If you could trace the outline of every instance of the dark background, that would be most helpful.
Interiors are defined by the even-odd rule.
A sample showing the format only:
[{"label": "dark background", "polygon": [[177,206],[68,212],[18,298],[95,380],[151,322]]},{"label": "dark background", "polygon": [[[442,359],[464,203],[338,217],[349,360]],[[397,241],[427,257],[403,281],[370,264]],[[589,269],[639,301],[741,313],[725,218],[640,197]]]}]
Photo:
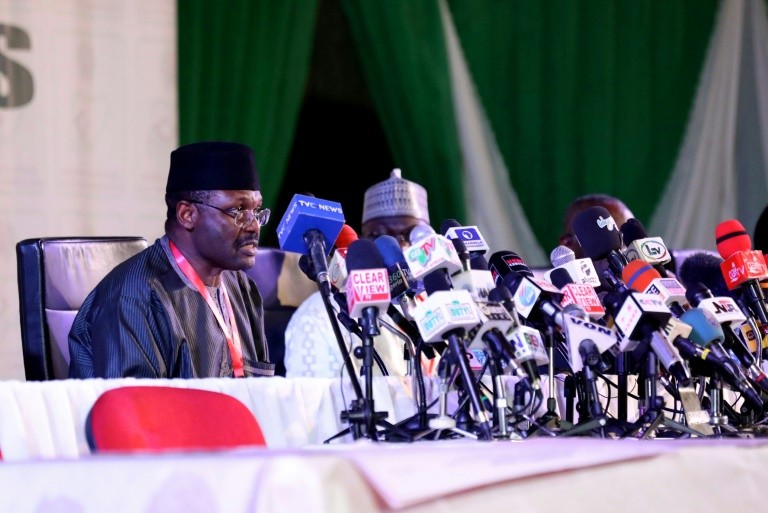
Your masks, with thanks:
[{"label": "dark background", "polygon": [[347,223],[359,233],[364,191],[371,185],[386,179],[395,165],[373,106],[352,41],[350,31],[338,0],[320,0],[312,58],[305,95],[287,168],[277,205],[268,205],[272,210],[272,218],[260,237],[262,246],[278,247],[276,229],[293,195],[310,193],[317,197],[341,203]]}]

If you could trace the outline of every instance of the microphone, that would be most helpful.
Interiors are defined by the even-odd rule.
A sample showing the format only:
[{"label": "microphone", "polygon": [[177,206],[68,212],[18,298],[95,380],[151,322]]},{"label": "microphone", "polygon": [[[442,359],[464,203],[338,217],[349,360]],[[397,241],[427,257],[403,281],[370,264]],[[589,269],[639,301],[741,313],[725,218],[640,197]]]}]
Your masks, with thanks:
[{"label": "microphone", "polygon": [[440,225],[440,232],[448,238],[461,240],[472,256],[479,255],[483,255],[489,250],[489,246],[484,239],[477,226],[462,226],[459,222],[454,219],[447,219]]},{"label": "microphone", "polygon": [[[488,300],[490,291],[497,286],[490,271],[488,263],[483,255],[479,254],[468,260],[469,268],[458,272],[452,275],[451,279],[454,289],[469,291],[475,301],[484,301]],[[460,239],[454,239],[455,242]]]},{"label": "microphone", "polygon": [[298,264],[301,271],[312,281],[316,281],[317,275],[314,266],[310,257],[306,254],[302,254],[299,259]]},{"label": "microphone", "polygon": [[328,266],[329,279],[332,286],[339,290],[343,290],[347,280],[346,256],[347,248],[353,241],[358,240],[358,235],[350,225],[344,224],[334,244],[335,250]]},{"label": "microphone", "polygon": [[402,308],[407,315],[413,307],[413,303],[418,285],[405,258],[402,250],[397,240],[393,237],[389,235],[381,235],[374,242],[381,255],[388,272],[389,278],[390,293],[394,304],[399,304]]},{"label": "microphone", "polygon": [[580,307],[591,319],[596,320],[602,319],[605,315],[605,310],[594,288],[590,285],[582,283],[575,283],[571,276],[566,269],[561,266],[552,270],[549,281],[564,295],[560,305],[564,307],[570,304],[574,304]]},{"label": "microphone", "polygon": [[623,268],[628,264],[626,258],[620,251],[622,246],[621,235],[615,221],[611,216],[608,210],[599,206],[593,206],[581,212],[574,217],[573,224],[574,235],[587,256],[592,260],[599,272],[601,286],[611,288],[615,285],[605,273],[610,272],[613,277],[619,277]]},{"label": "microphone", "polygon": [[279,245],[282,250],[304,254],[308,253],[314,267],[317,285],[326,297],[331,294],[331,287],[326,258],[331,248],[327,241],[335,241],[343,227],[345,221],[340,203],[298,194],[295,194],[277,228],[277,233]]},{"label": "microphone", "polygon": [[636,259],[629,262],[622,272],[622,279],[629,288],[647,294],[652,294],[660,296],[675,316],[680,317],[688,306],[685,289],[675,278],[663,278],[657,270],[645,261],[641,259]]},{"label": "microphone", "polygon": [[731,360],[722,344],[725,339],[724,331],[713,314],[704,309],[694,308],[683,314],[683,320],[693,327],[690,339],[697,345],[710,351],[714,354],[716,358],[703,358],[707,361],[715,365],[729,386],[737,390],[760,411],[763,407],[763,401],[759,393],[752,385],[739,367]]},{"label": "microphone", "polygon": [[531,370],[525,371],[516,360],[515,349],[504,335],[516,325],[513,318],[501,303],[493,301],[483,301],[476,304],[482,321],[467,332],[467,337],[470,341],[467,349],[473,353],[479,349],[486,350],[491,353],[494,357],[504,363],[510,373],[518,377],[533,390],[540,390],[540,382],[538,370],[532,375]]},{"label": "microphone", "polygon": [[462,269],[462,264],[452,242],[442,235],[431,233],[413,242],[414,231],[421,225],[417,225],[411,232],[412,245],[404,250],[406,261],[415,279],[421,278],[435,270],[441,269],[450,274]]},{"label": "microphone", "polygon": [[718,252],[724,260],[720,265],[725,282],[729,290],[740,289],[746,302],[760,322],[763,337],[768,333],[768,311],[759,281],[768,278],[768,272],[762,251],[751,251],[751,240],[743,226],[738,220],[733,219],[719,223],[715,233]]},{"label": "microphone", "polygon": [[576,259],[573,250],[566,246],[560,245],[553,249],[550,255],[550,259],[554,268],[545,272],[544,278],[552,283],[551,274],[557,269],[564,269],[569,275],[573,283],[580,284],[586,284],[596,288],[600,286],[600,280],[592,260],[588,258],[584,258]]},{"label": "microphone", "polygon": [[[662,279],[657,271],[647,263],[640,259],[629,262],[622,272],[622,278],[628,288],[648,297],[659,297],[670,313],[679,317],[685,311],[678,301],[685,301],[685,290],[675,279]],[[651,336],[651,348],[665,367],[682,382],[687,383],[690,379],[690,375],[681,358],[677,345],[680,338],[687,338],[691,332],[691,327],[669,315],[661,325],[664,336]],[[665,285],[660,282],[667,280],[674,282]],[[675,369],[674,373],[671,369]]]},{"label": "microphone", "polygon": [[464,342],[467,332],[481,322],[479,312],[469,292],[464,290],[452,290],[449,276],[440,269],[424,275],[424,284],[428,297],[414,309],[414,319],[424,342],[430,343],[447,341],[452,360],[459,366],[464,387],[475,413],[475,419],[481,431],[482,439],[491,439],[491,429],[488,415],[480,400],[479,393],[475,384],[467,357]]},{"label": "microphone", "polygon": [[502,250],[492,254],[489,260],[489,269],[496,284],[503,284],[504,277],[513,272],[520,274],[524,276],[533,277],[533,273],[524,261],[517,253],[510,251]]},{"label": "microphone", "polygon": [[[350,244],[347,250],[346,264],[348,275],[346,286],[347,305],[350,317],[368,319],[368,324],[373,328],[379,312],[389,306],[391,300],[388,275],[381,255],[372,241],[365,239],[358,239]],[[375,326],[377,332],[379,326]]]},{"label": "microphone", "polygon": [[701,282],[697,282],[688,289],[687,293],[690,304],[711,314],[721,327],[724,335],[722,343],[723,347],[732,352],[747,371],[750,378],[764,391],[768,392],[768,377],[757,364],[755,357],[745,343],[734,334],[734,327],[738,328],[746,321],[746,317],[732,298],[726,296],[720,297],[713,296],[711,291]]},{"label": "microphone", "polygon": [[664,265],[671,261],[671,256],[661,237],[648,237],[642,224],[636,218],[629,218],[620,228],[623,238],[623,242],[626,247],[624,254],[628,262],[639,259],[653,266],[663,278],[668,276]]},{"label": "microphone", "polygon": [[587,314],[578,304],[569,304],[563,309],[563,313],[559,315],[561,330],[564,336],[568,350],[568,357],[569,365],[574,373],[581,371],[585,364],[591,368],[604,372],[609,368],[600,356],[618,343],[618,334],[612,329],[590,322]]},{"label": "microphone", "polygon": [[409,241],[411,245],[415,244],[425,238],[433,234],[435,234],[435,230],[431,226],[427,224],[419,224],[412,228],[409,234]]}]

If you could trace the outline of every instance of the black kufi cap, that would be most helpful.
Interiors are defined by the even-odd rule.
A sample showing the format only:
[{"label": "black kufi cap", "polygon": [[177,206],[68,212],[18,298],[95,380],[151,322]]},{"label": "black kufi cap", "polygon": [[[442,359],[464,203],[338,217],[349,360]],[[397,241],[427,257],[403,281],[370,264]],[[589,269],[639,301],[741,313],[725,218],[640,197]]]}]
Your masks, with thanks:
[{"label": "black kufi cap", "polygon": [[170,158],[170,168],[165,192],[174,192],[198,190],[259,190],[259,176],[255,165],[253,151],[247,146],[239,143],[218,141],[192,143],[182,146],[172,152]]}]

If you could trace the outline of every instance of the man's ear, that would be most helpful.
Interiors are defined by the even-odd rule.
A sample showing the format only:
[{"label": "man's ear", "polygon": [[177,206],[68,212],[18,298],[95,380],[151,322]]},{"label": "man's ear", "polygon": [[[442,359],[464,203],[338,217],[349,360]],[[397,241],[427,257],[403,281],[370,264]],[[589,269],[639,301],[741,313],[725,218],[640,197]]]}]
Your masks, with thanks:
[{"label": "man's ear", "polygon": [[179,201],[176,206],[176,218],[178,223],[186,229],[192,229],[199,214],[198,210],[190,203],[185,201]]}]

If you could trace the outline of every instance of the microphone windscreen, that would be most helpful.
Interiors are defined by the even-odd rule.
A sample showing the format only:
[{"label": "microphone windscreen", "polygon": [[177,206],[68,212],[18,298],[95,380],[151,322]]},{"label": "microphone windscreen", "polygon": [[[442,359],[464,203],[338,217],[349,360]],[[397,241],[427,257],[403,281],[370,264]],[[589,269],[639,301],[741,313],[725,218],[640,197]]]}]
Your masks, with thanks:
[{"label": "microphone windscreen", "polygon": [[564,245],[560,245],[554,248],[550,254],[550,260],[553,267],[558,267],[562,265],[566,264],[571,261],[575,260],[575,254],[572,249]]},{"label": "microphone windscreen", "polygon": [[408,265],[398,241],[394,237],[385,234],[380,236],[375,239],[374,243],[378,249],[382,257],[386,267],[398,264],[407,267]]},{"label": "microphone windscreen", "polygon": [[552,284],[559,289],[561,289],[567,285],[567,284],[574,283],[572,278],[567,270],[563,268],[556,268],[550,273],[549,277]]},{"label": "microphone windscreen", "polygon": [[707,288],[704,284],[697,282],[686,287],[686,299],[693,307],[697,307],[703,299],[713,297],[713,295],[709,288]]},{"label": "microphone windscreen", "polygon": [[752,245],[750,237],[741,222],[735,219],[731,219],[722,222],[717,225],[715,233],[717,248],[718,253],[725,259],[729,258],[733,254],[740,251],[750,251]]},{"label": "microphone windscreen", "polygon": [[457,220],[453,219],[446,219],[440,224],[439,230],[442,235],[446,235],[449,229],[458,227],[462,226]]},{"label": "microphone windscreen", "polygon": [[470,255],[468,250],[463,240],[456,238],[452,238],[454,239],[449,239],[453,245],[459,258],[463,262],[470,260]]},{"label": "microphone windscreen", "polygon": [[650,284],[654,279],[661,278],[660,274],[653,266],[642,260],[638,259],[630,262],[622,269],[622,279],[629,289],[639,292],[643,292]]},{"label": "microphone windscreen", "polygon": [[302,254],[299,259],[298,264],[299,268],[310,280],[315,281],[317,277],[315,269],[311,259],[307,254]]},{"label": "microphone windscreen", "polygon": [[723,259],[707,252],[698,252],[691,255],[684,260],[680,266],[678,276],[686,289],[691,289],[697,284],[702,284],[711,291],[714,296],[730,296],[728,289],[723,276],[720,264],[723,262]]},{"label": "microphone windscreen", "polygon": [[513,272],[521,274],[528,277],[533,277],[533,273],[524,261],[517,253],[510,251],[503,250],[493,253],[489,260],[489,266],[493,272],[495,270],[499,277],[504,278],[508,273]]},{"label": "microphone windscreen", "polygon": [[409,237],[409,243],[413,244],[435,233],[435,230],[429,225],[425,224],[421,224],[413,227],[410,232]]},{"label": "microphone windscreen", "polygon": [[621,235],[614,219],[606,208],[598,206],[593,206],[579,213],[573,220],[573,231],[579,243],[587,256],[593,260],[601,260],[605,258],[613,251],[618,251],[621,247]]},{"label": "microphone windscreen", "polygon": [[442,268],[429,273],[424,276],[423,281],[424,288],[428,295],[430,295],[438,291],[449,291],[452,287],[451,281],[447,273]]},{"label": "microphone windscreen", "polygon": [[640,239],[647,238],[647,233],[641,222],[634,218],[629,218],[620,228],[624,245],[628,246],[629,245],[636,240]]},{"label": "microphone windscreen", "polygon": [[489,271],[489,265],[487,259],[483,255],[479,254],[471,257],[470,260],[470,269],[475,270]]},{"label": "microphone windscreen", "polygon": [[348,248],[351,243],[359,238],[358,235],[352,227],[345,223],[336,239],[334,244],[337,249],[344,249]]},{"label": "microphone windscreen", "polygon": [[680,320],[691,326],[692,330],[688,338],[697,345],[704,348],[708,347],[713,342],[723,343],[725,339],[723,329],[711,312],[697,308],[693,308],[686,311],[680,316]]},{"label": "microphone windscreen", "polygon": [[385,268],[384,262],[382,257],[374,242],[367,239],[359,239],[352,242],[348,247],[345,264],[348,272],[360,270]]},{"label": "microphone windscreen", "polygon": [[489,291],[488,300],[494,302],[501,302],[513,300],[513,297],[509,289],[505,286],[501,285],[497,285],[497,286]]}]

